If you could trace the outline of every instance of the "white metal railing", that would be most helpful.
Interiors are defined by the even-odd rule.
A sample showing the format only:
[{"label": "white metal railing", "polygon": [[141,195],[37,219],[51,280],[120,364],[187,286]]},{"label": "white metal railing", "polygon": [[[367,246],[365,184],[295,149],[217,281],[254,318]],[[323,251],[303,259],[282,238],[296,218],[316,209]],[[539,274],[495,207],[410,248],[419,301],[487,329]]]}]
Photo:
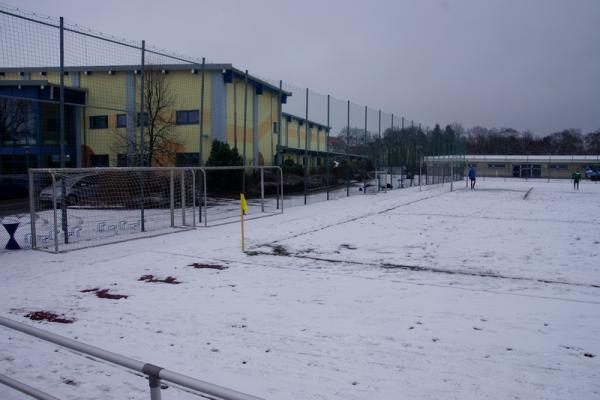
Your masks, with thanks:
[{"label": "white metal railing", "polygon": [[39,390],[2,374],[0,374],[0,384],[3,384],[29,396],[38,400],[60,400],[53,396]]},{"label": "white metal railing", "polygon": [[[161,381],[166,381],[190,390],[202,395],[208,395],[224,400],[264,400],[264,399],[200,380],[154,365],[140,361],[90,345],[9,319],[0,316],[0,325],[35,337],[43,340],[117,365],[145,375],[149,378],[150,400],[161,400]],[[48,395],[10,378],[6,379],[0,379],[0,383],[5,383],[14,388],[39,399],[57,400]],[[27,392],[27,388],[33,391]],[[35,397],[36,391],[39,396]]]}]

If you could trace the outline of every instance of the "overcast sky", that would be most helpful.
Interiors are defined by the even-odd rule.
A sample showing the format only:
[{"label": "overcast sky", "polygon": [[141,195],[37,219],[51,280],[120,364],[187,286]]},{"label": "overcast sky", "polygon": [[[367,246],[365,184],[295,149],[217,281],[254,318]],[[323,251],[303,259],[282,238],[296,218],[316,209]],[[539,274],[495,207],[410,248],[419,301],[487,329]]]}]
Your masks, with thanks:
[{"label": "overcast sky", "polygon": [[407,117],[428,125],[459,122],[466,126],[509,127],[544,134],[567,128],[579,128],[585,133],[600,128],[600,0],[334,0],[251,0],[227,1],[171,0],[167,1],[133,0],[74,1],[70,0],[2,0],[17,7],[52,16],[64,16],[66,20],[103,32],[135,40],[141,39],[163,48],[216,62],[231,63],[256,75],[302,87]]}]

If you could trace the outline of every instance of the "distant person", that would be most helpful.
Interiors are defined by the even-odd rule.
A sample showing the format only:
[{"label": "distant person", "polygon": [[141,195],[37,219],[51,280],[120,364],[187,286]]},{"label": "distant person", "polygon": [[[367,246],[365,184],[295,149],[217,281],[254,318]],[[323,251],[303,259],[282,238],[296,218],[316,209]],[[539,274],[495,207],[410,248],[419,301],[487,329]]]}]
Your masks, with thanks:
[{"label": "distant person", "polygon": [[574,190],[579,190],[579,183],[582,177],[581,173],[580,172],[578,168],[577,171],[572,174],[572,177],[574,186]]},{"label": "distant person", "polygon": [[474,167],[472,165],[470,168],[469,166],[468,176],[470,180],[471,184],[471,190],[474,190],[475,185],[476,181],[476,171]]}]

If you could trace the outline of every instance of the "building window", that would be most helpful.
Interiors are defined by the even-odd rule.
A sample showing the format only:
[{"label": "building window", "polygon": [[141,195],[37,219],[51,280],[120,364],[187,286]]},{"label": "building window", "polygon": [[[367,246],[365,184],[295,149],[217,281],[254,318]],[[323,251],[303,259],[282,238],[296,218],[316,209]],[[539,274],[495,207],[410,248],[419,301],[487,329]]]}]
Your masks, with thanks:
[{"label": "building window", "polygon": [[127,114],[117,114],[116,119],[116,127],[119,128],[123,128],[127,126]]},{"label": "building window", "polygon": [[104,129],[108,128],[108,116],[104,115],[100,116],[90,116],[89,119],[89,129]]},{"label": "building window", "polygon": [[[149,117],[147,112],[144,112],[144,126],[147,127],[148,125]],[[139,127],[140,127],[140,125],[141,113],[137,113],[136,118],[136,126]]]},{"label": "building window", "polygon": [[177,125],[181,125],[198,124],[199,122],[199,110],[184,110],[180,111],[176,111],[176,123]]},{"label": "building window", "polygon": [[50,117],[46,119],[46,131],[49,133],[57,133],[59,129],[59,120],[56,118],[52,118]]},{"label": "building window", "polygon": [[491,169],[503,169],[507,166],[504,164],[488,164],[488,168]]},{"label": "building window", "polygon": [[566,164],[549,164],[549,169],[558,170],[566,170],[568,169],[568,165]]},{"label": "building window", "polygon": [[109,155],[107,154],[94,154],[96,155],[91,155],[91,166],[94,167],[108,167],[109,165]]},{"label": "building window", "polygon": [[273,133],[278,133],[277,126],[277,122],[273,122]]},{"label": "building window", "polygon": [[176,167],[194,166],[198,166],[199,164],[199,154],[197,153],[177,153],[176,156]]},{"label": "building window", "polygon": [[118,154],[117,155],[117,167],[127,167],[128,165],[128,159],[127,154],[120,153]]}]

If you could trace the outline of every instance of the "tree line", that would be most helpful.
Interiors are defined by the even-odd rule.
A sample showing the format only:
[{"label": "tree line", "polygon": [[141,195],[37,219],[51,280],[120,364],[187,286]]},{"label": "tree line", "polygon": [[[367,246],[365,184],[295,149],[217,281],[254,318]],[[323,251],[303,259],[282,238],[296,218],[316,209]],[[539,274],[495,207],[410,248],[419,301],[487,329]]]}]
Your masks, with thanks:
[{"label": "tree line", "polygon": [[566,129],[543,136],[534,136],[530,131],[520,131],[509,128],[488,128],[476,126],[466,130],[459,124],[454,124],[448,127],[465,143],[465,151],[470,154],[537,155],[600,155],[600,129],[583,135],[579,129]]}]

